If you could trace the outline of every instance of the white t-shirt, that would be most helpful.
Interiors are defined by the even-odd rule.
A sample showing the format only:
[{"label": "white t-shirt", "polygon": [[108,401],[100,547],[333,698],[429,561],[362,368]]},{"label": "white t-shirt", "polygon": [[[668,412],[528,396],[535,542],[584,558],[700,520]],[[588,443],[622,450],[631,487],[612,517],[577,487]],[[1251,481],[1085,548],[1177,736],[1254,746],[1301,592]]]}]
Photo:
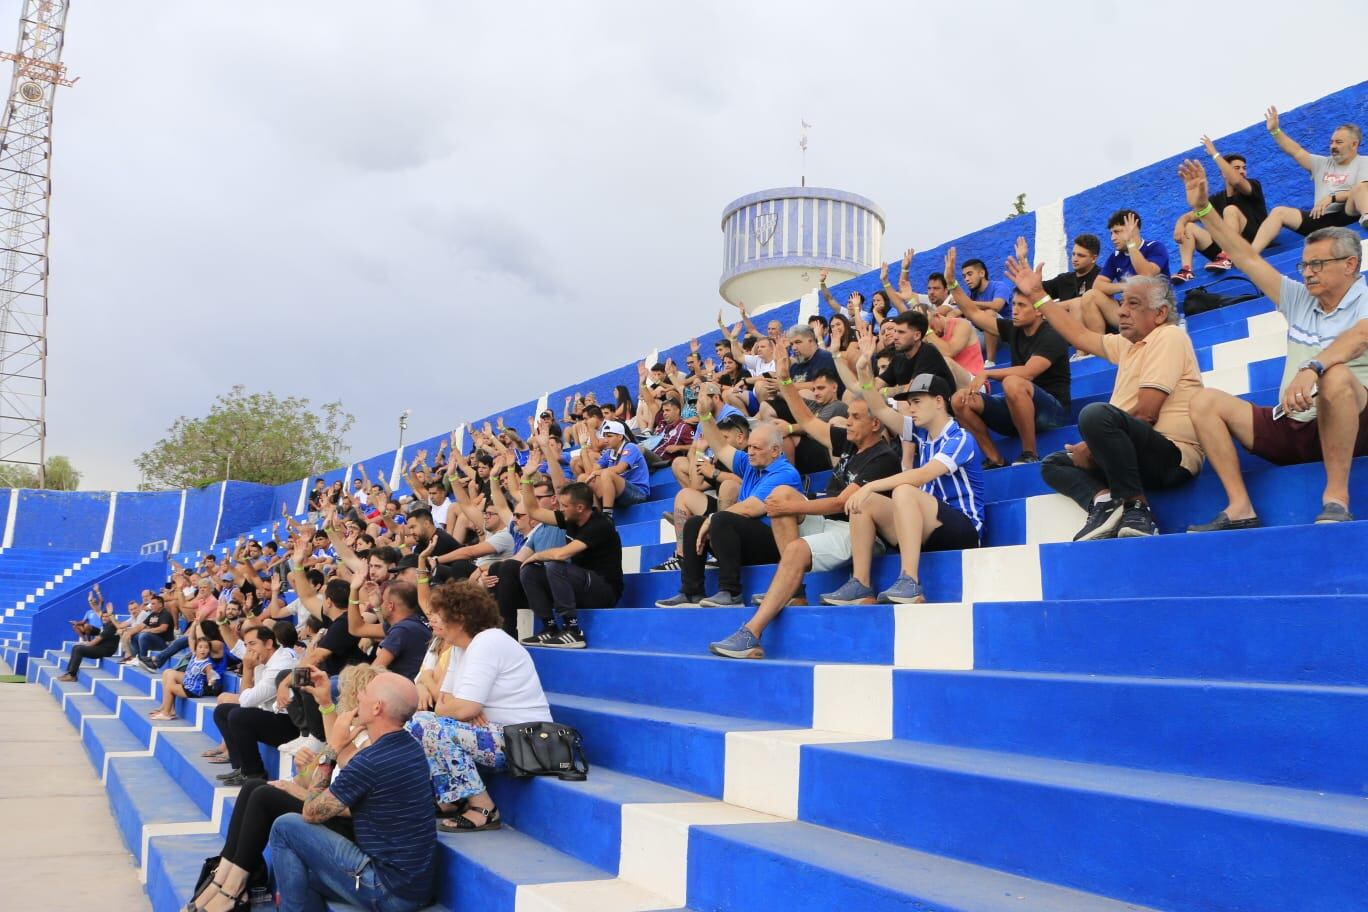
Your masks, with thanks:
[{"label": "white t-shirt", "polygon": [[513,547],[514,543],[511,530],[506,528],[496,532],[490,533],[485,537],[485,543],[491,545],[495,549],[493,553],[476,559],[476,566],[484,566],[511,557],[514,551]]},{"label": "white t-shirt", "polygon": [[453,648],[442,690],[460,699],[482,704],[484,716],[491,722],[503,726],[540,721],[552,721],[551,713],[534,664],[527,650],[500,628],[492,628],[477,634],[465,649]]},{"label": "white t-shirt", "polygon": [[744,356],[744,367],[749,371],[752,376],[757,377],[765,373],[775,373],[775,361],[762,362],[759,356],[750,354]]},{"label": "white t-shirt", "polygon": [[434,505],[429,503],[429,507],[434,525],[441,530],[445,528],[451,503],[451,499],[447,498],[439,505]]}]

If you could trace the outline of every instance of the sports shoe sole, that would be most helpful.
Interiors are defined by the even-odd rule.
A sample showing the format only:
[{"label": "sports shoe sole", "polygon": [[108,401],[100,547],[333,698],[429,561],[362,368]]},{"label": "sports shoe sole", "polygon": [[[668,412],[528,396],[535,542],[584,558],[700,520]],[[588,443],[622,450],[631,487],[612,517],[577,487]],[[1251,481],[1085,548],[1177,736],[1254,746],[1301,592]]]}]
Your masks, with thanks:
[{"label": "sports shoe sole", "polygon": [[544,648],[565,649],[582,649],[587,648],[587,642],[582,640],[566,643],[562,643],[554,642],[541,644]]},{"label": "sports shoe sole", "polygon": [[737,659],[762,659],[766,656],[762,647],[757,647],[747,650],[732,650],[720,648],[717,644],[710,644],[709,648],[710,652],[721,657]]},{"label": "sports shoe sole", "polygon": [[851,600],[843,599],[839,600],[833,599],[824,596],[819,598],[821,604],[833,606],[862,605],[868,605],[877,604],[877,598],[872,596]]},{"label": "sports shoe sole", "polygon": [[888,603],[899,604],[918,604],[923,603],[927,600],[924,594],[916,597],[894,596],[888,597]]},{"label": "sports shoe sole", "polygon": [[1122,528],[1116,532],[1116,538],[1129,538],[1152,537],[1160,533],[1156,531],[1145,531],[1128,528]]},{"label": "sports shoe sole", "polygon": [[702,607],[701,600],[669,604],[664,604],[663,600],[654,603],[654,607],[667,609],[672,608],[691,608]]},{"label": "sports shoe sole", "polygon": [[1086,535],[1074,541],[1081,542],[1113,537],[1115,532],[1123,517],[1124,511],[1118,507],[1098,528],[1093,530]]}]

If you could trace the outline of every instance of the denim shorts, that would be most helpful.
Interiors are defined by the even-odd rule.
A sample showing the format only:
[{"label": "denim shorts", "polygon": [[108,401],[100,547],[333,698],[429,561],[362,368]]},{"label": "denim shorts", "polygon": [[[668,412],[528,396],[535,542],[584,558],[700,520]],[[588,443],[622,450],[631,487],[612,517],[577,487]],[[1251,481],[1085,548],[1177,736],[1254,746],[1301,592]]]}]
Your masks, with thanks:
[{"label": "denim shorts", "polygon": [[[1033,384],[1033,401],[1035,412],[1035,426],[1038,433],[1062,427],[1069,423],[1069,411],[1051,394],[1038,385]],[[1003,436],[1018,437],[1005,396],[984,395],[982,417],[989,429]]]},{"label": "denim shorts", "polygon": [[649,499],[650,494],[649,490],[624,479],[623,489],[614,499],[614,507],[621,507],[630,506],[644,502]]}]

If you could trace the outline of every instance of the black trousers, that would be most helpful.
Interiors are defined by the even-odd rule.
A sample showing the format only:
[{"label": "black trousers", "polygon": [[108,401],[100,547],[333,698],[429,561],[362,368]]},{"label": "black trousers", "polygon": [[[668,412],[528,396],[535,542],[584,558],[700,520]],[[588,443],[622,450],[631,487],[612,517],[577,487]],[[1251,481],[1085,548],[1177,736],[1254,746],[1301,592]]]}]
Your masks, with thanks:
[{"label": "black trousers", "polygon": [[263,775],[265,770],[257,743],[278,746],[299,737],[299,731],[288,715],[255,708],[248,708],[235,704],[221,704],[215,707],[214,720],[227,746],[231,767],[249,775]]},{"label": "black trousers", "polygon": [[705,556],[697,552],[698,533],[705,519],[710,519],[708,548],[717,559],[719,572],[719,589],[735,595],[741,595],[741,566],[777,563],[780,557],[771,527],[758,518],[746,517],[733,512],[721,511],[709,517],[691,517],[685,524],[682,556],[681,591],[689,595],[703,594]]},{"label": "black trousers", "polygon": [[576,621],[578,608],[611,608],[617,603],[618,595],[610,585],[597,574],[566,561],[549,561],[523,564],[519,573],[520,579],[528,605],[544,624],[569,624]]},{"label": "black trousers", "polygon": [[498,582],[494,588],[493,593],[500,610],[503,630],[511,636],[517,637],[517,622],[518,610],[530,608],[520,578],[522,565],[520,561],[509,559],[496,562],[486,567],[486,573],[498,577]]},{"label": "black trousers", "polygon": [[[221,857],[251,873],[263,863],[264,853],[274,821],[285,814],[302,812],[303,802],[286,792],[270,785],[265,780],[250,780],[244,784],[236,799]],[[355,839],[351,818],[338,816],[322,824],[349,839]]]},{"label": "black trousers", "polygon": [[89,643],[82,643],[73,647],[67,668],[67,673],[73,676],[77,674],[84,658],[100,659],[112,656],[117,649],[118,644],[117,640],[101,641],[97,640]]},{"label": "black trousers", "polygon": [[1100,490],[1109,489],[1114,499],[1127,500],[1143,495],[1145,490],[1172,487],[1190,480],[1193,475],[1180,466],[1181,454],[1178,447],[1148,424],[1109,404],[1092,402],[1082,410],[1079,420],[1079,430],[1097,466],[1094,470],[1080,469],[1073,464],[1067,452],[1061,451],[1049,455],[1042,462],[1042,478],[1053,489],[1071,498],[1085,510],[1090,509],[1094,498]]}]

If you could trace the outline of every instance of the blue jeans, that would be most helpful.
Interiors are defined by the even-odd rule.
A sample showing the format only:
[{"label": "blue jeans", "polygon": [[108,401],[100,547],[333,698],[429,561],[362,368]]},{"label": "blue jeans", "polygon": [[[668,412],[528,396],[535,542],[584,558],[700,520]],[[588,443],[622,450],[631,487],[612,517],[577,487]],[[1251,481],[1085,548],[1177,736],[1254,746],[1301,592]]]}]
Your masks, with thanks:
[{"label": "blue jeans", "polygon": [[166,645],[164,638],[159,634],[144,632],[137,633],[133,638],[134,654],[140,658],[153,652],[162,650]]},{"label": "blue jeans", "polygon": [[[1062,427],[1069,423],[1069,412],[1055,397],[1037,384],[1033,384],[1033,403],[1035,414],[1035,431],[1042,432]],[[1018,437],[1019,433],[1012,420],[1005,396],[983,395],[984,406],[982,416],[985,424],[994,432],[1007,437]]]},{"label": "blue jeans", "polygon": [[327,912],[327,900],[337,900],[377,912],[415,912],[427,905],[426,901],[410,900],[394,896],[383,886],[371,861],[353,842],[323,826],[307,823],[300,814],[290,813],[277,818],[272,826],[269,842],[271,865],[275,878],[281,912]]},{"label": "blue jeans", "polygon": [[154,662],[158,668],[164,667],[168,661],[181,651],[188,648],[188,638],[184,636],[178,637],[153,657]]},{"label": "blue jeans", "polygon": [[625,507],[644,502],[649,499],[650,494],[649,490],[624,479],[624,486],[622,492],[616,495],[614,502],[614,507]]}]

